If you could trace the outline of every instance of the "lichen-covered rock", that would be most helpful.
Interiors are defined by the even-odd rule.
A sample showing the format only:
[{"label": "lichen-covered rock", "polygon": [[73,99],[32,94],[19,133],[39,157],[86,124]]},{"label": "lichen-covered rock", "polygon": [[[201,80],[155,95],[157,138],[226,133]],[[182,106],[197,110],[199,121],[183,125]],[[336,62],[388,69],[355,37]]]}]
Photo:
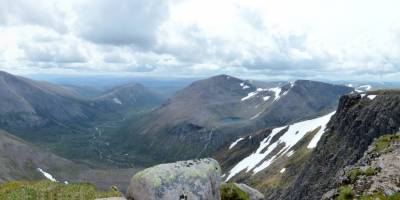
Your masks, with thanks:
[{"label": "lichen-covered rock", "polygon": [[132,179],[127,191],[127,198],[137,200],[177,200],[181,199],[186,200],[220,200],[221,169],[217,161],[208,158],[206,159],[183,161],[167,164],[161,164],[144,170],[136,174]]},{"label": "lichen-covered rock", "polygon": [[248,195],[250,199],[251,200],[261,200],[265,198],[264,195],[257,190],[245,184],[241,183],[235,183],[235,184],[239,189],[248,194]]}]

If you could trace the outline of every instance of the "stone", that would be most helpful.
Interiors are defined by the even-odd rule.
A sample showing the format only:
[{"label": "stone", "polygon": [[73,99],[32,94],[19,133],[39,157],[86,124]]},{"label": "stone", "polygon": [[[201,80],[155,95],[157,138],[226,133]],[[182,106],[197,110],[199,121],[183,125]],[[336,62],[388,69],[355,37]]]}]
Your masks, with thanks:
[{"label": "stone", "polygon": [[265,198],[263,194],[257,190],[245,184],[241,183],[235,183],[236,186],[241,190],[249,195],[250,200],[261,200]]},{"label": "stone", "polygon": [[321,199],[324,200],[332,200],[338,195],[338,191],[337,189],[334,189],[330,190],[324,194],[323,195]]},{"label": "stone", "polygon": [[210,158],[197,160],[181,161],[174,163],[162,164],[143,170],[132,177],[130,184],[127,190],[127,199],[132,200],[183,200],[220,200],[221,169],[217,161]]}]

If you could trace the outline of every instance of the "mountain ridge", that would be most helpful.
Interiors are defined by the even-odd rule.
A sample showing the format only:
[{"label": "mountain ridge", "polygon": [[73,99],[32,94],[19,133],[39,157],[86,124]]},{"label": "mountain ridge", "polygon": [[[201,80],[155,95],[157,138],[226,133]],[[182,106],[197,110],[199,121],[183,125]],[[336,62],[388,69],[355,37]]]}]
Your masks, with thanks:
[{"label": "mountain ridge", "polygon": [[[297,105],[296,97],[284,99],[291,96],[293,91],[298,95],[301,90],[303,96],[309,94],[305,92],[313,88],[303,86],[303,81],[285,84],[281,87],[269,88],[259,88],[246,81],[228,75],[221,75],[194,82],[168,99],[159,107],[135,120],[131,120],[126,126],[123,136],[114,140],[113,144],[118,146],[117,152],[124,153],[146,155],[150,153],[149,157],[162,162],[174,161],[178,159],[189,159],[213,154],[222,145],[240,135],[244,135],[267,126],[268,127],[283,125],[288,122],[294,122],[320,114],[326,113],[334,108],[340,95],[351,92],[353,88],[308,81],[309,85],[322,84],[323,88],[328,88],[323,93],[313,92],[311,99],[303,98],[299,101],[318,102],[322,98],[315,98],[321,96],[328,102],[304,111],[302,115],[293,115],[289,113],[274,121],[267,122],[257,119],[257,115],[263,116],[263,112],[281,101],[289,102],[292,106],[284,112],[291,112],[302,107]],[[275,108],[274,114],[280,113]],[[139,145],[136,141],[142,141]],[[300,113],[301,109],[296,111]]]}]

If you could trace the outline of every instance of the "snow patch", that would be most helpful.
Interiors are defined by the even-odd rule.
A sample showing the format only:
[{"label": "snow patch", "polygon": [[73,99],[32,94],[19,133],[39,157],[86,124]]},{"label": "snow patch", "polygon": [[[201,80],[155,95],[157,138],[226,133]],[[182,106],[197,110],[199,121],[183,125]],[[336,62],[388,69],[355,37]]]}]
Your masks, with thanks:
[{"label": "snow patch", "polygon": [[[247,157],[243,159],[238,163],[230,170],[229,175],[226,180],[230,179],[245,169],[246,173],[251,171],[255,174],[264,169],[274,162],[278,158],[283,155],[288,154],[289,150],[295,145],[308,133],[318,128],[320,128],[317,134],[321,132],[323,133],[326,125],[329,121],[335,111],[324,116],[317,118],[300,122],[294,124],[273,129],[270,135],[263,139],[260,143],[258,149]],[[285,129],[285,128],[289,128],[278,140],[273,143],[271,143],[272,138],[281,131]],[[283,144],[283,148],[278,151],[274,156],[268,155],[274,151],[278,146]],[[268,156],[269,157],[266,161],[265,158]],[[318,142],[316,138],[316,142]]]},{"label": "snow patch", "polygon": [[258,113],[249,119],[252,120],[253,120],[259,117],[262,113],[263,112],[260,112]]},{"label": "snow patch", "polygon": [[292,150],[287,153],[287,157],[291,157],[295,152],[296,151]]},{"label": "snow patch", "polygon": [[268,101],[270,98],[270,96],[267,96],[263,97],[264,102],[265,101]]},{"label": "snow patch", "polygon": [[274,101],[278,100],[281,96],[280,95],[280,94],[282,90],[281,88],[277,87],[275,88],[270,88],[269,91],[271,91],[275,93],[274,97]]},{"label": "snow patch", "polygon": [[356,88],[360,90],[368,91],[372,89],[372,86],[370,85],[363,85]]},{"label": "snow patch", "polygon": [[[254,97],[260,93],[263,92],[269,91],[274,93],[274,101],[276,101],[280,98],[288,93],[289,91],[295,84],[294,82],[290,82],[290,88],[287,90],[282,94],[281,95],[282,89],[283,88],[277,87],[265,89],[261,88],[257,88],[256,91],[248,93],[248,95],[240,100],[244,101]],[[268,101],[270,98],[270,96],[266,96],[262,98],[264,101]],[[242,87],[246,84],[242,83],[241,84]]]},{"label": "snow patch", "polygon": [[229,149],[232,149],[235,145],[239,144],[237,143],[244,139],[245,138],[240,138],[238,139],[229,146]]},{"label": "snow patch", "polygon": [[357,93],[363,93],[365,91],[356,89],[354,91]]},{"label": "snow patch", "polygon": [[37,168],[38,171],[44,176],[48,179],[54,182],[57,182],[57,180],[50,174],[44,171],[40,168]]},{"label": "snow patch", "polygon": [[367,95],[365,93],[363,94],[361,94],[361,98],[363,98]]},{"label": "snow patch", "polygon": [[250,88],[250,86],[249,86],[244,83],[240,83],[240,87],[241,86],[243,90]]},{"label": "snow patch", "polygon": [[114,103],[119,104],[121,105],[122,103],[119,99],[114,97],[113,99]]},{"label": "snow patch", "polygon": [[374,98],[378,95],[368,95],[367,98],[369,98],[371,100],[376,99]]},{"label": "snow patch", "polygon": [[286,168],[282,168],[280,171],[281,175],[282,174],[286,171]]},{"label": "snow patch", "polygon": [[327,123],[331,117],[332,116],[336,113],[334,112],[332,113],[331,113],[329,118],[327,122],[324,124],[322,124],[319,130],[314,136],[310,142],[307,147],[309,149],[315,148],[317,145],[322,136],[325,131]]},{"label": "snow patch", "polygon": [[257,95],[259,93],[257,92],[250,92],[247,96],[241,99],[241,101],[245,101]]}]

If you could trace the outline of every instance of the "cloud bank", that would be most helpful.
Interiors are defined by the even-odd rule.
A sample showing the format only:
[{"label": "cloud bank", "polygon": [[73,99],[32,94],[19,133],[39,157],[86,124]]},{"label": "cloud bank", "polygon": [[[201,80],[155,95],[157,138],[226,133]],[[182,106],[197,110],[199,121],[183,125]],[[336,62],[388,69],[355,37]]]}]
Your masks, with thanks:
[{"label": "cloud bank", "polygon": [[396,80],[400,77],[400,13],[396,10],[400,5],[399,1],[391,0],[376,1],[370,0],[339,1],[326,2],[315,0],[298,1],[294,0],[251,0],[247,1],[231,0],[214,1],[210,0],[123,0],[119,1],[103,0],[73,0],[69,1],[53,0],[0,0],[0,69],[18,73],[70,73],[74,74],[97,73],[109,73],[160,76],[207,76],[223,73],[248,77],[271,79],[296,79],[300,78],[323,79]]}]

